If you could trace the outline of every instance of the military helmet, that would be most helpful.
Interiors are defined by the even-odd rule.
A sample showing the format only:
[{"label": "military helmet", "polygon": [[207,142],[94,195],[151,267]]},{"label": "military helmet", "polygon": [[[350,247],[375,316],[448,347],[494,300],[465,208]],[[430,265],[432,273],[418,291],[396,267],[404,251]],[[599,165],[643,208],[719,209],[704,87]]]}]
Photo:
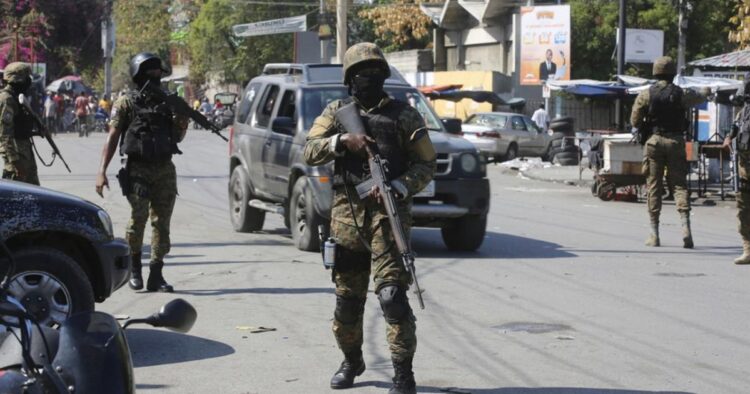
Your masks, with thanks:
[{"label": "military helmet", "polygon": [[31,68],[30,64],[22,62],[14,62],[7,65],[4,70],[3,78],[6,82],[13,83],[21,83],[27,80],[31,75]]},{"label": "military helmet", "polygon": [[152,53],[146,52],[136,54],[131,60],[130,63],[130,73],[131,79],[135,82],[136,77],[140,75],[147,68],[143,67],[148,64],[158,64],[165,76],[171,74],[170,68],[156,55]]},{"label": "military helmet", "polygon": [[676,66],[674,61],[671,57],[667,56],[663,56],[655,60],[653,66],[653,70],[652,74],[655,76],[664,75],[677,75]]},{"label": "military helmet", "polygon": [[353,70],[357,70],[355,66],[365,63],[375,63],[383,68],[386,73],[386,77],[390,77],[390,69],[386,60],[380,48],[376,44],[366,42],[356,44],[349,48],[345,53],[343,61],[344,84],[348,83]]}]

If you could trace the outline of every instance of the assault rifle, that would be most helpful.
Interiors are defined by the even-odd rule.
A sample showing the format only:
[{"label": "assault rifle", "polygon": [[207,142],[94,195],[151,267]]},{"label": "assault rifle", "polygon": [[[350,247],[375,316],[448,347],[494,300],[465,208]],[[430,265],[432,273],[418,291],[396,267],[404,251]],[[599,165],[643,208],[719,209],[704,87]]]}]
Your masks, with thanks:
[{"label": "assault rifle", "polygon": [[[386,211],[396,246],[404,266],[413,279],[414,287],[414,292],[417,297],[421,309],[425,308],[414,264],[415,258],[403,229],[402,223],[399,217],[395,198],[390,184],[387,177],[388,169],[378,152],[367,146],[368,162],[371,175],[370,179],[357,186],[357,191],[361,199],[369,193],[372,187],[376,187],[380,196]],[[350,134],[367,134],[355,103],[351,103],[344,106],[336,112],[335,117]]]},{"label": "assault rifle", "polygon": [[206,118],[204,115],[190,107],[184,100],[175,93],[168,93],[163,90],[149,81],[147,81],[144,85],[140,92],[147,92],[152,95],[158,100],[163,101],[177,114],[187,116],[202,127],[210,131],[226,141],[229,140],[220,133],[221,128]]},{"label": "assault rifle", "polygon": [[48,165],[43,161],[37,151],[37,156],[39,156],[40,160],[44,165],[49,167],[53,164],[56,157],[59,157],[69,173],[71,173],[71,170],[66,162],[44,123],[34,111],[30,107],[24,95],[19,96],[19,102],[21,105],[21,110],[30,115],[33,121],[39,130],[39,134],[45,138],[53,150],[53,155],[52,162]]}]

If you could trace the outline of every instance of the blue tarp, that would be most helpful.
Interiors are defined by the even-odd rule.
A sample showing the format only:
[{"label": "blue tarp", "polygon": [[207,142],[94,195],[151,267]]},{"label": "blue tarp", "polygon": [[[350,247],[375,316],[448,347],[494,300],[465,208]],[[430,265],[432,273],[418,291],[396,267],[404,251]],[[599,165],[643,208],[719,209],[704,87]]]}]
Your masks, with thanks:
[{"label": "blue tarp", "polygon": [[628,96],[628,91],[629,86],[621,85],[596,85],[578,84],[566,87],[562,90],[568,93],[580,96],[599,98],[624,98]]}]

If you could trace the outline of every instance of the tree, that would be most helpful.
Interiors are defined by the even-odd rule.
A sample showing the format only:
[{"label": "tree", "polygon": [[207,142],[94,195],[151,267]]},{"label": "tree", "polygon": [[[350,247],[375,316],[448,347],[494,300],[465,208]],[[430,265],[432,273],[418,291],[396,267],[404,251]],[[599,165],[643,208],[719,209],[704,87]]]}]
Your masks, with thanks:
[{"label": "tree", "polygon": [[190,80],[198,86],[206,82],[208,73],[215,73],[222,80],[243,83],[261,73],[264,64],[275,62],[291,62],[293,55],[293,34],[282,34],[247,37],[235,37],[231,30],[233,25],[292,16],[300,13],[300,8],[277,5],[241,4],[232,0],[208,0],[202,6],[196,18],[190,25],[187,42],[191,59]]},{"label": "tree", "polygon": [[414,49],[424,49],[430,45],[430,35],[432,20],[419,9],[419,3],[439,2],[443,1],[395,0],[380,0],[376,6],[361,9],[357,14],[361,18],[371,23],[376,37],[375,43],[386,52]]},{"label": "tree", "polygon": [[737,43],[740,49],[746,49],[750,43],[750,0],[737,0],[734,10],[734,14],[730,17],[729,21],[733,26],[732,30],[729,32],[728,37],[730,41]]}]

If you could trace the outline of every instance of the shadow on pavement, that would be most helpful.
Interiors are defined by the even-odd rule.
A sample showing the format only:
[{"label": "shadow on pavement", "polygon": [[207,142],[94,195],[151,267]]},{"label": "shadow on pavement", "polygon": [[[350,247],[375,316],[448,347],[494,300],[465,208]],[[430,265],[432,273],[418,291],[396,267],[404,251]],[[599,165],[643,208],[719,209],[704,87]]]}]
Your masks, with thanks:
[{"label": "shadow on pavement", "polygon": [[[655,391],[616,389],[588,388],[574,387],[542,387],[536,388],[514,387],[490,388],[480,388],[438,387],[421,385],[417,384],[417,392],[424,393],[472,394],[694,394],[694,393],[679,391]],[[392,384],[390,382],[368,381],[355,383],[353,387],[366,387],[371,386],[385,389],[390,388]]]},{"label": "shadow on pavement", "polygon": [[136,384],[136,389],[139,390],[160,390],[165,389],[169,387],[168,385],[154,384]]},{"label": "shadow on pavement", "polygon": [[477,259],[478,258],[510,258],[521,259],[525,258],[534,259],[578,257],[577,255],[564,250],[562,246],[555,243],[503,233],[487,232],[481,247],[476,252],[457,252],[448,250],[444,243],[439,229],[430,229],[419,228],[412,230],[411,234],[413,247],[419,257],[438,258],[452,257]]},{"label": "shadow on pavement", "polygon": [[325,293],[334,294],[334,288],[240,288],[238,289],[206,289],[184,290],[174,291],[174,294],[184,294],[196,296],[209,296],[235,294],[272,294],[287,295]]},{"label": "shadow on pavement", "polygon": [[235,353],[233,348],[223,343],[207,339],[189,335],[154,329],[129,329],[125,331],[134,367],[145,367],[193,361],[221,357]]}]

